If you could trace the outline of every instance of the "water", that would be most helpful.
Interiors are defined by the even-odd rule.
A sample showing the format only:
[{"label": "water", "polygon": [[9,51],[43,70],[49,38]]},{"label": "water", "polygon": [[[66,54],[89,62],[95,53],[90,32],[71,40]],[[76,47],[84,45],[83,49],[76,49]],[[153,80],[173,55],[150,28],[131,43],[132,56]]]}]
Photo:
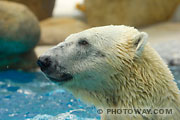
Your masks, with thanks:
[{"label": "water", "polygon": [[75,99],[71,94],[62,89],[58,89],[60,88],[48,80],[39,72],[33,72],[11,71],[6,71],[4,72],[0,72],[0,120],[54,120],[58,118],[58,120],[96,120],[100,119],[100,115],[97,115],[95,107],[91,106],[88,106],[84,104],[79,100]]},{"label": "water", "polygon": [[[54,84],[46,79],[40,72],[33,72],[13,71],[7,71],[3,72],[0,72],[0,120],[99,120],[100,116],[96,113],[96,110],[94,106],[89,106],[84,104],[79,100],[75,99],[71,94],[66,91],[62,89],[58,89],[60,88]],[[180,67],[171,67],[171,69],[175,77],[177,83],[180,89]]]}]

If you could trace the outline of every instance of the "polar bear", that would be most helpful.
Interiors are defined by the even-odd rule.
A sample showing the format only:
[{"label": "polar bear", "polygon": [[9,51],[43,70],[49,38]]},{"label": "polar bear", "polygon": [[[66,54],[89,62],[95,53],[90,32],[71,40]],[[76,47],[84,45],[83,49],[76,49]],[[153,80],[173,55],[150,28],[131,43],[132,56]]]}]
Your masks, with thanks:
[{"label": "polar bear", "polygon": [[[38,58],[38,64],[47,77],[55,83],[73,93],[73,95],[88,103],[94,104],[97,108],[101,108],[103,110],[102,119],[107,120],[162,120],[178,120],[180,116],[180,92],[176,84],[173,80],[173,76],[167,66],[153,48],[147,42],[148,37],[147,33],[138,31],[137,29],[123,25],[117,26],[110,25],[110,26],[97,27],[73,34],[66,38],[65,41],[52,48]],[[121,109],[119,108],[133,109],[137,108],[140,109],[144,109],[148,108],[153,110],[156,109],[172,109],[174,113],[170,114],[161,115],[153,113],[149,114],[143,114],[140,112],[132,115],[128,114],[109,115],[105,110],[110,109]]]}]

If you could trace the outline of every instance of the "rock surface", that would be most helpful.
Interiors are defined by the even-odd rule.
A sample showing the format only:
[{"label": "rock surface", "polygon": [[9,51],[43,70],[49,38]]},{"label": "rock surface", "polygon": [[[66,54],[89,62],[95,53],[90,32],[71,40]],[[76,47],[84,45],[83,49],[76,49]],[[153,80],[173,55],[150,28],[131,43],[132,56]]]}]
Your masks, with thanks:
[{"label": "rock surface", "polygon": [[89,26],[82,22],[78,20],[71,18],[51,18],[41,22],[40,24],[42,33],[41,35],[41,39],[39,44],[42,45],[54,45],[65,40],[65,38],[71,34],[82,31],[88,28],[89,28]]},{"label": "rock surface", "polygon": [[175,12],[172,17],[171,20],[171,21],[176,22],[180,22],[180,4],[179,4],[175,11]]},{"label": "rock surface", "polygon": [[170,22],[164,23],[159,24],[149,27],[140,30],[147,32],[149,35],[149,41],[151,45],[155,48],[160,55],[165,61],[167,64],[172,65],[180,65],[180,23],[174,22],[175,23]]},{"label": "rock surface", "polygon": [[174,40],[168,41],[161,43],[153,44],[153,46],[164,60],[167,64],[172,65],[170,66],[180,65],[180,39],[178,40]]},{"label": "rock surface", "polygon": [[180,0],[85,0],[84,4],[86,9],[85,14],[86,14],[89,25],[96,26],[106,25],[113,24],[122,24],[139,27],[149,25],[163,21],[165,21],[169,19],[173,14]]},{"label": "rock surface", "polygon": [[29,52],[21,54],[7,55],[0,56],[0,71],[5,70],[13,69],[22,70],[32,70],[32,69],[37,67],[36,63],[37,59],[37,57],[34,51],[29,51]]},{"label": "rock surface", "polygon": [[4,54],[17,54],[26,52],[31,50],[36,45],[39,40],[40,36],[40,29],[38,21],[31,11],[28,9],[23,5],[11,2],[1,1],[0,2],[0,45],[1,45],[0,49],[1,57],[2,53]]},{"label": "rock surface", "polygon": [[39,40],[40,38],[40,28],[39,23],[37,19],[33,13],[25,6],[24,5],[12,2],[4,1],[0,1],[0,54],[0,71],[2,70],[15,69],[21,69],[25,70],[35,68],[36,66],[36,62],[37,58],[36,55],[32,49],[33,49]]},{"label": "rock surface", "polygon": [[21,3],[25,5],[37,16],[39,20],[42,20],[52,16],[53,8],[54,8],[55,0],[7,0],[10,1],[17,2]]},{"label": "rock surface", "polygon": [[35,50],[35,52],[38,57],[44,53],[49,49],[55,46],[53,45],[44,45],[42,46],[36,46],[34,52]]}]

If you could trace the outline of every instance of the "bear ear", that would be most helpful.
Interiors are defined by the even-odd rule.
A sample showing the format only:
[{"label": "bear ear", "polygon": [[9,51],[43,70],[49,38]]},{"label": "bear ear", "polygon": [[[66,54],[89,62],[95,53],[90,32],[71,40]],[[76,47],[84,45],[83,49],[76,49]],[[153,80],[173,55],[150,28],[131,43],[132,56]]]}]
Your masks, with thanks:
[{"label": "bear ear", "polygon": [[134,46],[136,50],[136,54],[139,55],[141,54],[144,49],[145,44],[146,45],[148,38],[148,34],[144,32],[142,32],[140,33],[133,38],[133,46]]}]

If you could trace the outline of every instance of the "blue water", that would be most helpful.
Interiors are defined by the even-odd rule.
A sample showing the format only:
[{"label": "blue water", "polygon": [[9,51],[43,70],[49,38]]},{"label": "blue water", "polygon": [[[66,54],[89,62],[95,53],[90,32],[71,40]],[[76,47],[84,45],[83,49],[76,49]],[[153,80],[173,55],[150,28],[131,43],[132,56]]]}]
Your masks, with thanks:
[{"label": "blue water", "polygon": [[[48,80],[39,72],[33,72],[13,71],[7,71],[3,72],[0,72],[0,120],[99,120],[100,116],[96,113],[96,110],[94,106],[89,106],[85,104],[84,104],[79,100],[74,98],[71,94],[64,90],[60,88]],[[177,83],[180,88],[180,67],[171,67],[171,69],[175,77]]]},{"label": "blue water", "polygon": [[95,120],[100,119],[100,115],[97,115],[95,107],[91,106],[88,106],[84,104],[79,100],[75,99],[71,94],[62,89],[61,89],[50,81],[45,78],[40,72],[33,72],[13,71],[7,71],[3,72],[0,72],[0,120],[52,120],[56,119],[61,120]]}]

